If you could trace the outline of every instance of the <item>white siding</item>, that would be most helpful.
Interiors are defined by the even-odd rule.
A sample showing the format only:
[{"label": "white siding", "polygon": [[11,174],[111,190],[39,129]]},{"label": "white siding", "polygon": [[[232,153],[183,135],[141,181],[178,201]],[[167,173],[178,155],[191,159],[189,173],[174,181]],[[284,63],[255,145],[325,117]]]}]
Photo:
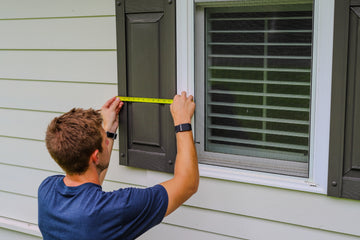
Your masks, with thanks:
[{"label": "white siding", "polygon": [[[0,27],[2,30],[2,49],[115,49],[114,32],[115,23],[112,16],[109,17],[96,17],[74,18],[36,19],[30,19],[7,21],[0,21]],[[22,37],[27,36],[25,41]]]},{"label": "white siding", "polygon": [[64,0],[60,1],[54,0],[1,0],[0,15],[1,19],[36,18],[45,18],[52,17],[65,18],[63,17],[86,16],[113,15],[115,14],[114,1],[110,0]]},{"label": "white siding", "polygon": [[[74,107],[97,108],[110,97],[117,94],[117,74],[114,0],[0,0],[0,30],[2,34],[0,41],[0,148],[0,219],[0,239],[39,239],[40,235],[37,229],[37,187],[46,176],[63,172],[51,159],[45,148],[44,137],[47,125],[53,117]],[[162,224],[149,231],[138,239],[205,239],[209,240],[252,239],[360,239],[360,230],[356,220],[360,214],[360,202],[333,198],[317,194],[267,187],[244,183],[207,178],[202,177],[197,194],[182,207],[164,220]],[[141,187],[153,185],[172,177],[168,174],[118,166],[118,143],[115,144],[109,171],[103,189],[110,190],[121,187],[136,186]]]},{"label": "white siding", "polygon": [[27,235],[23,233],[14,231],[10,231],[6,229],[2,228],[0,228],[0,235],[2,238],[3,239],[10,239],[15,240],[19,239],[24,240],[37,240],[41,239],[41,237],[37,237],[32,235]]},{"label": "white siding", "polygon": [[104,83],[116,83],[116,51],[64,51],[59,50],[51,51],[45,51],[33,50],[29,51],[21,50],[15,50],[11,51],[5,50],[0,50],[1,79],[20,80],[35,80],[81,82]]}]

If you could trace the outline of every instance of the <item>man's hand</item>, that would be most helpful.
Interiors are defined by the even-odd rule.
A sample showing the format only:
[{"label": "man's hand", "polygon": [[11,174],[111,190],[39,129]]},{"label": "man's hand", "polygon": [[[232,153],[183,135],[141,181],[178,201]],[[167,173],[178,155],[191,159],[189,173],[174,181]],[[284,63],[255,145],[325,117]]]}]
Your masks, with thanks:
[{"label": "man's hand", "polygon": [[174,121],[174,126],[181,124],[187,123],[191,123],[191,119],[194,113],[195,108],[195,104],[193,101],[193,96],[189,94],[189,97],[186,96],[186,92],[182,91],[181,95],[176,95],[173,100],[173,102],[170,106],[170,110]]},{"label": "man's hand", "polygon": [[105,131],[107,131],[115,133],[117,130],[119,123],[118,115],[124,103],[120,101],[120,99],[116,97],[114,97],[110,99],[102,106],[101,110],[101,114],[103,118],[103,126]]}]

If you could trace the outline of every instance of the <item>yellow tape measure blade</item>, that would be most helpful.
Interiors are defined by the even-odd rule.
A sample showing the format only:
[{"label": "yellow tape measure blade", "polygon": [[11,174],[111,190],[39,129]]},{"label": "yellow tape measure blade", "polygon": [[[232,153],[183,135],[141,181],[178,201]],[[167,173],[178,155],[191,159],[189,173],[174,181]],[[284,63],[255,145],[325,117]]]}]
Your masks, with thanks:
[{"label": "yellow tape measure blade", "polygon": [[118,99],[119,97],[121,101],[128,102],[132,102],[149,103],[166,104],[170,104],[174,101],[172,99],[168,99],[152,98],[134,97],[118,96]]}]

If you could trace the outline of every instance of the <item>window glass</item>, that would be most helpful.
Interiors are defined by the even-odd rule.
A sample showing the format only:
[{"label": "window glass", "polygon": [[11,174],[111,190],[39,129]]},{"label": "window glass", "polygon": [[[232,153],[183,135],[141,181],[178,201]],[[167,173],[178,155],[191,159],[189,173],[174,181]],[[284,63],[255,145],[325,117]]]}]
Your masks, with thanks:
[{"label": "window glass", "polygon": [[[210,152],[232,154],[307,163],[309,162],[312,66],[313,16],[313,3],[291,4],[214,8],[205,8],[205,71],[204,92],[205,96],[204,123],[204,150]],[[217,159],[215,163],[222,166],[221,160]]]}]

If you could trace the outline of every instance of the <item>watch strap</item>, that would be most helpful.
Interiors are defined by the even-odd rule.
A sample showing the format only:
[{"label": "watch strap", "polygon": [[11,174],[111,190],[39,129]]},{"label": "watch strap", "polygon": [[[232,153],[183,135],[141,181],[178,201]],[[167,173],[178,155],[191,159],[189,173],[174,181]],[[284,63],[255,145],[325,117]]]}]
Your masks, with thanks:
[{"label": "watch strap", "polygon": [[117,137],[117,133],[114,133],[107,131],[106,132],[107,137],[115,140]]},{"label": "watch strap", "polygon": [[187,131],[191,131],[192,129],[191,125],[190,123],[186,123],[184,124],[180,124],[175,126],[175,133]]}]

